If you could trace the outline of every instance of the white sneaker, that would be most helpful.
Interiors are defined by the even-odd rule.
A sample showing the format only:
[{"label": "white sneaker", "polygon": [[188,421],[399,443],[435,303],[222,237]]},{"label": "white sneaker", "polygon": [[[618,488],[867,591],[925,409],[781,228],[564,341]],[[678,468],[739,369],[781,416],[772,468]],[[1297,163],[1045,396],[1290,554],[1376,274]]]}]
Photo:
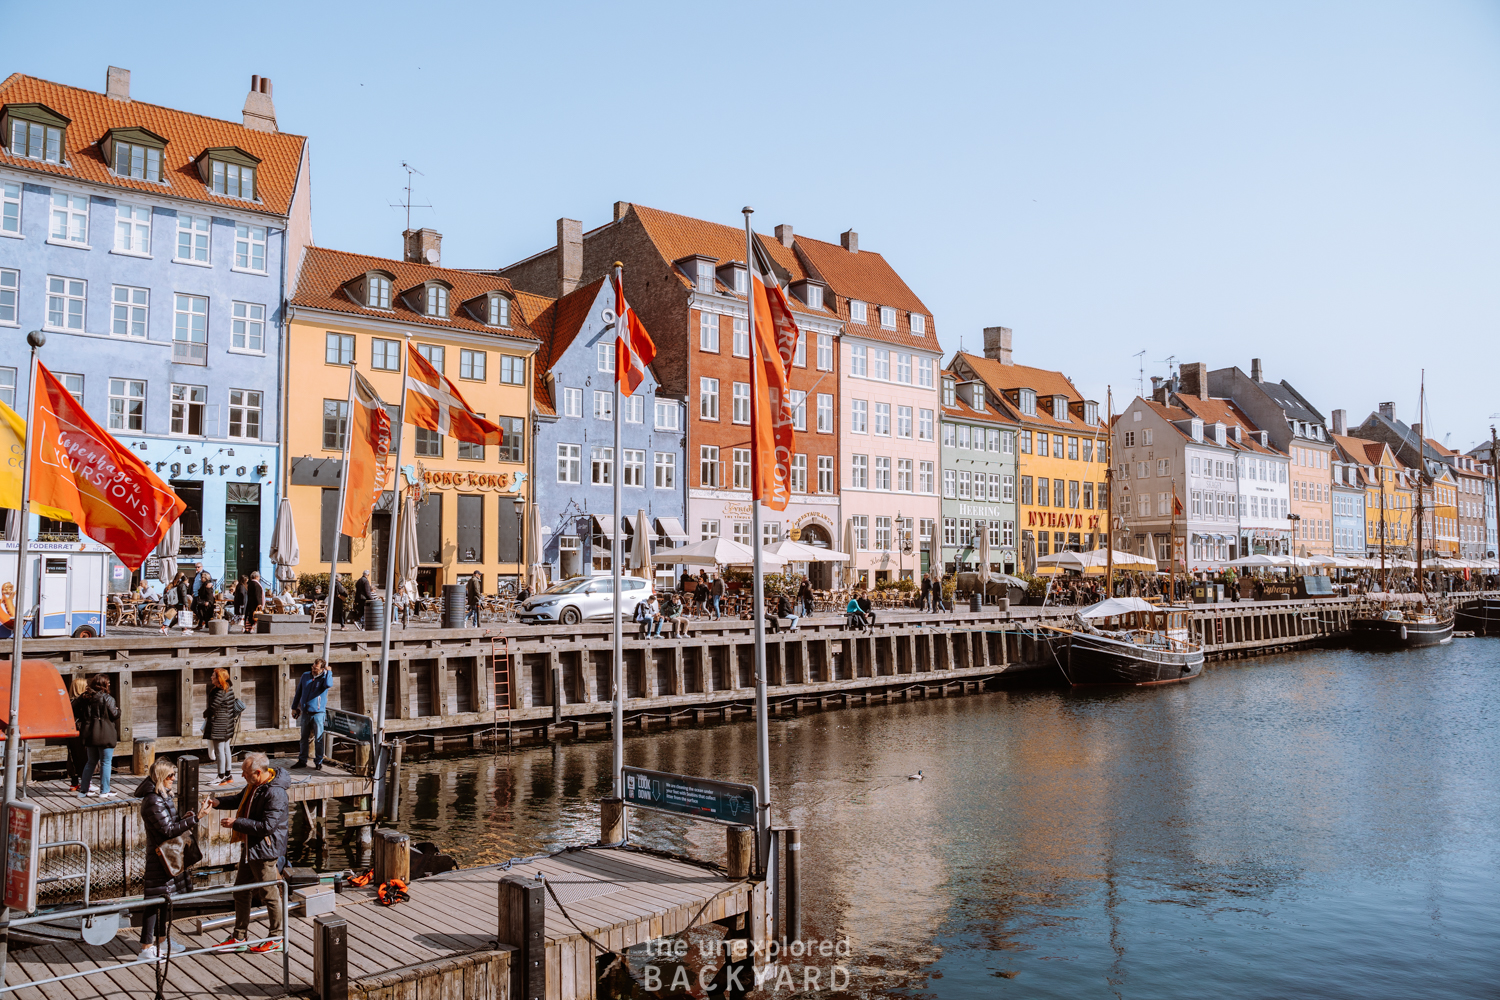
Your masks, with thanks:
[{"label": "white sneaker", "polygon": [[156,961],[161,957],[158,952],[157,947],[153,944],[146,946],[139,951],[137,961],[147,962]]},{"label": "white sneaker", "polygon": [[192,950],[192,946],[175,939],[168,938],[164,948],[160,950],[164,956],[176,956]]},{"label": "white sneaker", "polygon": [[91,797],[95,797],[95,793],[81,791],[77,793],[77,797],[82,800],[85,800]]},{"label": "white sneaker", "polygon": [[117,796],[116,792],[112,790],[112,791],[101,793],[95,797],[109,798],[113,798]]}]

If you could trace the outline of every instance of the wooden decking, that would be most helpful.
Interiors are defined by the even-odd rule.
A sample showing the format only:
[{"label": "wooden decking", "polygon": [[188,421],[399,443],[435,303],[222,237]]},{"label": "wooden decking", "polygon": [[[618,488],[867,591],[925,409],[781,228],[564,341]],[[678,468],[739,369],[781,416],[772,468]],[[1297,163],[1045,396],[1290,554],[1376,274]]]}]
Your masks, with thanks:
[{"label": "wooden decking", "polygon": [[[572,920],[548,896],[545,923],[548,1000],[588,1000],[595,996],[595,959],[601,953],[578,933],[574,921],[609,950],[616,950],[763,907],[763,884],[730,879],[714,869],[628,850],[589,847],[515,865],[509,873],[544,873]],[[497,943],[499,882],[507,871],[497,867],[456,871],[412,883],[410,901],[387,907],[376,904],[372,887],[339,894],[336,914],[347,922],[348,971],[352,996],[429,995],[423,988],[396,990],[400,985],[450,979],[441,995],[505,997],[501,989],[463,989],[464,978],[454,979],[455,959],[467,957],[485,962],[508,958],[509,949]],[[115,1000],[122,997],[155,997],[155,966],[135,961],[138,931],[126,927],[103,948],[74,941],[12,949],[5,979],[16,1000]],[[282,955],[216,953],[173,960],[164,996],[204,999],[223,996],[266,997],[281,995]],[[292,992],[306,989],[312,981],[311,921],[296,916],[288,922]],[[227,936],[225,929],[194,936],[192,920],[177,920],[174,937],[193,948],[209,947]],[[26,988],[25,983],[84,969],[108,970],[63,982]],[[256,923],[251,934],[264,933],[264,923]]]}]

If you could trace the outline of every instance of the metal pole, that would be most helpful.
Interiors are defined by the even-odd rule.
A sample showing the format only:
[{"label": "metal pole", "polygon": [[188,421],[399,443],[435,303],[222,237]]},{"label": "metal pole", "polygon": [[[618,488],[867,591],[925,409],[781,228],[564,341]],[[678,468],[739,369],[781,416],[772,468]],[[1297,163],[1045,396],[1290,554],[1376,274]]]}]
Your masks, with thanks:
[{"label": "metal pole", "polygon": [[[622,557],[621,529],[622,489],[619,466],[622,444],[619,380],[620,373],[616,370],[611,417],[613,421],[614,441],[609,468],[613,488],[612,541],[612,556],[611,561],[613,604],[612,627],[613,671],[612,731],[613,743],[613,793],[616,798],[624,798],[623,767],[623,710],[625,674],[623,660],[621,563]],[[615,312],[615,335],[617,340],[623,336],[623,265],[616,261],[614,274],[616,291]],[[616,367],[619,362],[618,347],[616,353]]]},{"label": "metal pole", "polygon": [[401,484],[401,452],[409,350],[409,343],[403,346],[399,403],[397,420],[393,435],[393,451],[395,458],[395,473],[390,537],[386,557],[386,608],[382,624],[376,707],[374,714],[374,759],[373,763],[374,789],[371,805],[374,813],[379,814],[386,804],[385,788],[388,764],[385,747],[390,647],[390,635],[394,611],[396,556],[401,537],[401,518],[404,512]]},{"label": "metal pole", "polygon": [[[757,851],[760,871],[767,871],[771,808],[766,671],[761,499],[757,488],[752,496],[752,607],[754,643],[755,709],[758,766],[757,777],[761,813],[757,818]],[[754,210],[747,206],[742,211],[745,219],[747,282],[747,306],[750,365],[752,442],[764,416],[759,413],[759,397],[756,366],[760,363],[756,346],[755,321],[753,236],[750,218]],[[752,483],[757,482],[760,458],[756,455],[752,467]]]},{"label": "metal pole", "polygon": [[336,575],[342,536],[342,528],[348,480],[348,466],[352,425],[352,413],[354,404],[355,368],[351,361],[347,409],[343,425],[343,439],[342,462],[336,520],[330,565],[330,578],[328,587],[325,620],[325,632],[322,650],[322,658],[327,666],[331,645],[331,626],[336,596]]}]

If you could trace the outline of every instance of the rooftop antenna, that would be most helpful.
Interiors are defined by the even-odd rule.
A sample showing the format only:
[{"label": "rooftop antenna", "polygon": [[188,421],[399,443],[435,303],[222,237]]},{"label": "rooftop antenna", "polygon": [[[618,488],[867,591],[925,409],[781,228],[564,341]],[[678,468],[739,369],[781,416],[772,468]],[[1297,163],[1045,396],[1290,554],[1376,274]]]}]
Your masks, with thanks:
[{"label": "rooftop antenna", "polygon": [[1173,371],[1175,359],[1175,355],[1171,355],[1162,362],[1168,364],[1168,380],[1170,381],[1173,375]]},{"label": "rooftop antenna", "polygon": [[431,208],[431,204],[412,204],[412,174],[425,176],[422,172],[403,161],[401,165],[408,175],[408,180],[405,190],[405,200],[397,203],[389,203],[391,207],[400,207],[405,209],[406,217],[406,224],[405,228],[408,232],[411,228],[410,221],[410,213],[412,208]]},{"label": "rooftop antenna", "polygon": [[1138,363],[1139,396],[1144,399],[1144,356],[1147,352],[1143,349],[1132,356],[1137,357]]}]

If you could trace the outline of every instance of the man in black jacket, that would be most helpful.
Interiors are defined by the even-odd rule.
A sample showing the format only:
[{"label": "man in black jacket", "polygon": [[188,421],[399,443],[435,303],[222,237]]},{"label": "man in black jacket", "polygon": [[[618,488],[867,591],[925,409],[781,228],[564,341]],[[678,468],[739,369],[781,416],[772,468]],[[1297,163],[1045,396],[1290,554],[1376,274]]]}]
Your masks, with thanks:
[{"label": "man in black jacket", "polygon": [[[217,799],[217,809],[235,809],[235,816],[220,819],[221,828],[234,830],[233,839],[241,843],[242,847],[235,885],[243,885],[280,880],[281,860],[287,851],[289,812],[288,788],[290,781],[288,771],[272,768],[266,753],[255,751],[245,757],[242,772],[247,784],[243,792]],[[233,951],[274,952],[281,951],[284,919],[283,900],[279,888],[271,886],[235,893],[235,924],[233,934],[218,946],[222,950]],[[253,904],[264,898],[270,930],[267,938],[254,945],[247,944],[250,914]]]},{"label": "man in black jacket", "polygon": [[254,571],[246,584],[244,610],[244,631],[248,633],[254,631],[257,613],[262,609],[265,599],[265,591],[258,571]]},{"label": "man in black jacket", "polygon": [[369,577],[369,571],[365,570],[355,585],[355,604],[354,615],[357,624],[363,623],[367,604],[374,594],[373,586]]}]

